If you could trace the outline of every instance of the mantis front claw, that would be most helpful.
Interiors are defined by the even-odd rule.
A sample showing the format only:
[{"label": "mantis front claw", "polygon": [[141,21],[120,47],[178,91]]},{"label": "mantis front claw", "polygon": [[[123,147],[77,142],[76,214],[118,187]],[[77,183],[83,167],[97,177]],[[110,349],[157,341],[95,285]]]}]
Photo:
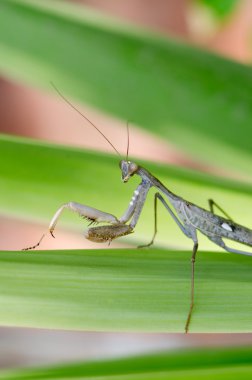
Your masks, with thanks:
[{"label": "mantis front claw", "polygon": [[[133,228],[120,222],[114,215],[99,210],[91,207],[74,202],[70,202],[63,205],[57,210],[52,219],[49,225],[49,232],[53,238],[55,238],[54,233],[55,228],[59,218],[64,209],[68,209],[78,214],[82,217],[90,221],[97,223],[107,223],[111,224],[98,227],[92,227],[88,229],[85,233],[85,237],[89,240],[96,242],[104,242],[109,241],[109,242],[118,237],[126,235],[133,232]],[[22,249],[25,251],[32,250],[38,247],[46,234],[43,234],[38,243],[32,246]]]}]

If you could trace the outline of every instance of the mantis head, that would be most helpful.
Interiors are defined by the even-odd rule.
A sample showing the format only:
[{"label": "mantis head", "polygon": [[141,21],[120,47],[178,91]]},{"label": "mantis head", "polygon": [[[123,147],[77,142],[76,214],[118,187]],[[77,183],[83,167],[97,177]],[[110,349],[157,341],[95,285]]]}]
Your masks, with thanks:
[{"label": "mantis head", "polygon": [[122,180],[123,182],[127,182],[131,176],[132,176],[137,172],[139,167],[138,166],[136,163],[124,160],[121,160],[119,164],[122,174]]}]

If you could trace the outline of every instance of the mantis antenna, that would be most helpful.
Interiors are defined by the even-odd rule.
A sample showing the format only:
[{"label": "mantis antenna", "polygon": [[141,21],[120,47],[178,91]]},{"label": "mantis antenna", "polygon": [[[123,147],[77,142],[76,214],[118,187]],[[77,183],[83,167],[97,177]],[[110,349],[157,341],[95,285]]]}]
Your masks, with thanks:
[{"label": "mantis antenna", "polygon": [[128,161],[129,149],[129,121],[127,121],[127,146],[126,157],[126,161]]},{"label": "mantis antenna", "polygon": [[50,82],[52,86],[61,98],[73,109],[80,115],[91,125],[96,129],[99,134],[103,136],[103,137],[109,144],[117,154],[120,158],[121,157],[120,153],[118,151],[115,147],[109,140],[93,122],[92,122],[78,109],[60,92],[53,82]]}]

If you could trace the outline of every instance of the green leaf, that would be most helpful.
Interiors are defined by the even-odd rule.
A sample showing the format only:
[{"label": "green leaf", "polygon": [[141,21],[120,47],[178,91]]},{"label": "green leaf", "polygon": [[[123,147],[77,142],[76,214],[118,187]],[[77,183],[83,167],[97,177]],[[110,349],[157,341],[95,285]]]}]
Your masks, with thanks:
[{"label": "green leaf", "polygon": [[223,18],[230,14],[234,9],[237,4],[239,3],[238,0],[197,0],[197,2],[199,2],[211,9],[219,18]]},{"label": "green leaf", "polygon": [[112,20],[101,17],[85,8],[54,1],[3,0],[0,4],[0,72],[7,77],[20,81],[49,88],[51,80],[66,94],[71,95],[125,120],[132,120],[137,124],[173,142],[196,158],[219,167],[246,172],[251,179],[252,101],[252,79],[251,68],[224,59],[188,46],[140,31],[131,26],[120,26]]},{"label": "green leaf", "polygon": [[252,370],[251,355],[252,353],[251,348],[242,348],[232,349],[206,349],[187,351],[162,353],[121,359],[62,365],[40,369],[24,369],[5,371],[0,372],[0,378],[7,380],[66,379],[96,379],[117,380],[121,379],[126,380],[144,380],[189,379],[203,379],[230,380],[234,379],[247,380],[251,379]]},{"label": "green leaf", "polygon": [[[0,285],[1,289],[0,300],[2,307],[0,322],[1,326],[18,326],[96,331],[132,331],[155,332],[184,332],[185,324],[190,304],[191,252],[187,252],[151,249],[137,250],[112,249],[108,250],[58,251],[0,252]],[[204,252],[198,254],[196,268],[195,306],[189,332],[252,332],[252,323],[251,319],[252,307],[250,300],[252,289],[251,278],[252,262],[250,257]]]}]

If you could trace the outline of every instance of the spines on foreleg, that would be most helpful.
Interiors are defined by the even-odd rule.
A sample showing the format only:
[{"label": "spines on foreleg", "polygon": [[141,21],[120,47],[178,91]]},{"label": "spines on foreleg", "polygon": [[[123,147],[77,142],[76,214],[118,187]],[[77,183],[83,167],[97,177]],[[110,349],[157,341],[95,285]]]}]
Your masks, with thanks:
[{"label": "spines on foreleg", "polygon": [[[64,209],[68,209],[78,214],[83,218],[88,220],[91,224],[94,223],[108,223],[112,225],[111,227],[119,225],[122,226],[118,219],[113,215],[85,205],[80,204],[76,202],[69,202],[64,204],[57,210],[52,219],[49,225],[49,230],[50,234],[54,237],[53,233],[59,218],[61,215]],[[126,230],[122,228],[120,232],[118,228],[114,230],[108,230],[107,234],[111,237],[105,238],[106,232],[106,226],[102,226],[102,229],[99,234],[97,231],[97,240],[93,237],[93,241],[102,241],[112,240],[117,237],[127,234],[122,231]],[[38,247],[46,234],[43,234],[39,242],[34,245],[30,247],[25,248],[22,250],[32,250]],[[95,233],[91,231],[89,233],[91,241],[94,234]],[[100,236],[100,240],[99,240],[98,236]]]},{"label": "spines on foreleg", "polygon": [[61,214],[64,209],[68,209],[78,214],[83,218],[87,219],[91,223],[100,223],[104,222],[106,223],[115,224],[119,223],[118,219],[113,215],[85,205],[75,202],[70,202],[61,206],[57,211],[53,217],[51,221],[49,226],[49,230],[52,236],[57,222]]}]

